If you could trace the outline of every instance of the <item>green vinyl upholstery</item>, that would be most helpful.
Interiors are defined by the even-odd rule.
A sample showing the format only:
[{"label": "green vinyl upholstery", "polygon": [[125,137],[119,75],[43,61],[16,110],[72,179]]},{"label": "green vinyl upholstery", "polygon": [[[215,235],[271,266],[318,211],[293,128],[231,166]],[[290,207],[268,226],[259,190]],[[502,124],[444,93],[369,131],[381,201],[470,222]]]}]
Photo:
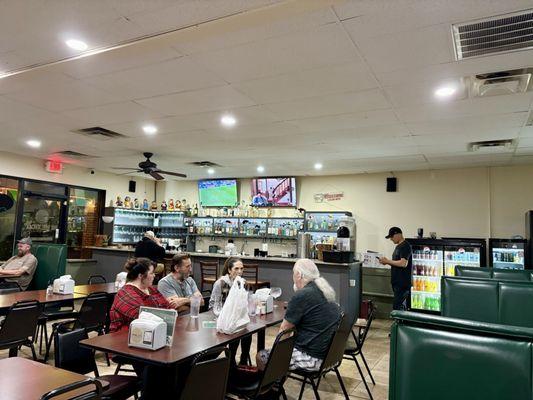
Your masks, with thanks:
[{"label": "green vinyl upholstery", "polygon": [[389,381],[389,400],[429,400],[472,399],[495,400],[507,399],[520,400],[531,400],[533,396],[533,373],[532,369],[533,353],[533,329],[512,327],[495,324],[490,324],[408,312],[393,311],[392,318]]},{"label": "green vinyl upholstery", "polygon": [[480,280],[443,277],[441,281],[441,312],[443,316],[478,321],[497,323],[498,319],[498,282],[489,280]]},{"label": "green vinyl upholstery", "polygon": [[492,278],[497,280],[520,281],[531,281],[531,271],[523,270],[518,270],[496,269],[492,269]]},{"label": "green vinyl upholstery", "polygon": [[456,266],[455,269],[455,275],[458,276],[476,278],[491,278],[492,276],[491,268],[468,267]]},{"label": "green vinyl upholstery", "polygon": [[499,315],[498,322],[502,324],[528,327],[533,328],[533,283],[503,282],[499,282],[499,308],[498,313]]},{"label": "green vinyl upholstery", "polygon": [[516,270],[492,268],[466,267],[459,266],[455,266],[455,275],[459,277],[490,279],[514,281],[533,281],[533,272],[528,270]]},{"label": "green vinyl upholstery", "polygon": [[49,281],[65,274],[67,254],[67,246],[64,244],[32,244],[32,253],[36,256],[38,263],[36,271],[29,289],[36,290],[46,289]]}]

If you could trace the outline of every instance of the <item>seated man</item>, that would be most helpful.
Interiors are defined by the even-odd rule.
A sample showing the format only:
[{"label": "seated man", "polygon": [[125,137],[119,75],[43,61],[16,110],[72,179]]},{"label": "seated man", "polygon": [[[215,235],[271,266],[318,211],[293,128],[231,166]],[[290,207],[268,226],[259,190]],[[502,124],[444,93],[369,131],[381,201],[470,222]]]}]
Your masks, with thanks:
[{"label": "seated man", "polygon": [[[280,327],[280,332],[292,328],[296,328],[295,344],[289,369],[303,369],[313,371],[319,370],[328,350],[328,346],[340,320],[341,310],[339,306],[335,301],[335,291],[326,280],[321,277],[317,267],[314,262],[308,259],[299,259],[295,264],[293,270],[293,277],[295,294],[289,301],[284,319]],[[263,350],[257,353],[257,364],[259,368],[263,369],[268,359],[269,350]]]},{"label": "seated man", "polygon": [[16,255],[12,257],[0,266],[0,279],[1,277],[0,287],[7,287],[9,282],[16,282],[20,286],[22,290],[26,290],[31,282],[37,266],[37,259],[31,252],[31,248],[32,242],[30,237],[24,238],[18,241],[17,246],[18,251]]},{"label": "seated man", "polygon": [[[177,297],[177,309],[180,315],[187,314],[190,309],[190,298],[193,296],[201,296],[194,279],[190,277],[192,264],[189,254],[177,254],[173,256],[171,266],[171,272],[165,277],[158,282],[158,291],[167,299]],[[203,298],[201,303],[203,306]]]}]

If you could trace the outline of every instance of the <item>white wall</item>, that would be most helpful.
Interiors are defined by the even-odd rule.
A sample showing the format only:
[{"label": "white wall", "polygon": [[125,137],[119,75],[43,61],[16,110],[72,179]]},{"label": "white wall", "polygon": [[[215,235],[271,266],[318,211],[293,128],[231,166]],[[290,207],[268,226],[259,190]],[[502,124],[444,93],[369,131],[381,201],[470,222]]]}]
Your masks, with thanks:
[{"label": "white wall", "polygon": [[[13,154],[0,152],[0,174],[34,179],[53,182],[77,185],[106,190],[106,206],[109,206],[109,201],[119,195],[124,199],[124,196],[129,195],[132,199],[137,197],[142,201],[145,197],[150,201],[154,199],[154,181],[137,177],[123,176],[97,171],[92,176],[89,169],[72,165],[65,164],[64,169],[62,174],[54,174],[46,172],[44,168],[44,161],[35,158],[18,156]],[[137,181],[136,192],[132,193],[128,193],[128,183],[131,179]]]},{"label": "white wall", "polygon": [[[422,227],[426,235],[434,231],[440,236],[481,237],[509,237],[516,234],[524,235],[524,213],[533,207],[533,186],[528,183],[533,181],[533,166],[512,166],[507,167],[478,168],[403,172],[394,174],[398,179],[398,193],[387,193],[385,187],[387,174],[368,174],[312,177],[301,177],[297,178],[298,206],[310,210],[347,210],[353,212],[357,222],[357,251],[364,251],[368,249],[389,253],[393,250],[390,242],[384,239],[388,228],[393,225],[400,226],[408,237],[416,236],[417,228]],[[197,182],[192,181],[158,183],[158,199],[183,198],[193,204],[198,202]],[[326,203],[315,203],[313,195],[318,192],[344,191],[343,200]],[[240,183],[240,198],[249,201],[250,197],[250,179],[242,179]],[[292,210],[280,209],[275,211],[275,215],[290,214]]]}]

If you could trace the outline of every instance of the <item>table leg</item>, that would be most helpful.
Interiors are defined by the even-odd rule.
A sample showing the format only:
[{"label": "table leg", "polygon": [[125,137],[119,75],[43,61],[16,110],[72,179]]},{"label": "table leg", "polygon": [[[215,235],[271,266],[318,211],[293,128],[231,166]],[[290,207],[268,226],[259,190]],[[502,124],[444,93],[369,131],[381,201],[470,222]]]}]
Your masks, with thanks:
[{"label": "table leg", "polygon": [[263,329],[257,332],[257,351],[263,350],[265,347],[265,335],[266,331],[264,327]]}]

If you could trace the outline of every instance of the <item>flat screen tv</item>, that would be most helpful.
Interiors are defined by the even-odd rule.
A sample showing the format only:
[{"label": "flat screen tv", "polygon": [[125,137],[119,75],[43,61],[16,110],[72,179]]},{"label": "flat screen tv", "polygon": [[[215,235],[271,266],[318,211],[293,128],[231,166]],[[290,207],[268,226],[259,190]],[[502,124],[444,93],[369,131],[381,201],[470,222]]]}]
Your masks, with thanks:
[{"label": "flat screen tv", "polygon": [[294,177],[270,177],[266,178],[258,178],[252,179],[252,206],[279,207],[296,207],[296,186]]},{"label": "flat screen tv", "polygon": [[198,182],[199,196],[200,205],[204,207],[232,207],[238,205],[237,182],[235,179],[221,179],[219,180],[203,180]]}]

